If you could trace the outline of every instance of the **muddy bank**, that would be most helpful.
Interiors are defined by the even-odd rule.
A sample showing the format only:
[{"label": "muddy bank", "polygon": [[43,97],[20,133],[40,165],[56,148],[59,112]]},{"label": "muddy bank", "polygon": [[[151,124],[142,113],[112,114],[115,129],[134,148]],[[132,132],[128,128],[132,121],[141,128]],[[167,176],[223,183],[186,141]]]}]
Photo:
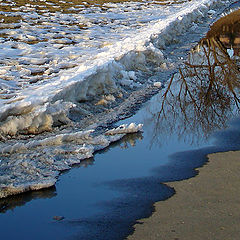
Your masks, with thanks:
[{"label": "muddy bank", "polygon": [[155,213],[148,219],[141,220],[139,224],[135,225],[135,231],[133,235],[128,238],[129,240],[138,239],[146,239],[150,240],[159,239],[165,240],[174,239],[193,239],[197,240],[208,239],[228,239],[237,240],[240,234],[239,225],[239,213],[235,210],[239,208],[239,202],[240,178],[239,174],[240,166],[240,151],[235,152],[231,152],[212,154],[208,156],[209,162],[203,167],[198,169],[199,173],[197,177],[179,182],[175,182],[167,184],[175,189],[176,193],[173,197],[165,201],[159,202],[155,204]]}]

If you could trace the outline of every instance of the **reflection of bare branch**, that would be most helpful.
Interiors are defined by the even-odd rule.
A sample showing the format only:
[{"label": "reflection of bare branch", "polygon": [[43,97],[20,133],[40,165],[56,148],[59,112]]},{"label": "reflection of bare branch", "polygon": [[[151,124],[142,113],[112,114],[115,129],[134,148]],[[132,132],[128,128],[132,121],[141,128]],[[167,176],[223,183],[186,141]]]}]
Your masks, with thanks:
[{"label": "reflection of bare branch", "polygon": [[29,192],[24,194],[21,194],[14,196],[6,198],[0,199],[0,215],[1,213],[5,213],[9,210],[13,210],[17,207],[25,205],[25,204],[34,199],[44,199],[48,198],[49,199],[54,197],[58,194],[56,194],[56,188],[54,187],[53,187],[46,189],[42,190]]},{"label": "reflection of bare branch", "polygon": [[[163,135],[169,134],[173,132],[177,132],[179,137],[191,137],[191,143],[194,135],[206,138],[209,134],[213,130],[225,127],[227,119],[232,115],[234,110],[240,110],[240,101],[238,92],[240,85],[240,72],[236,61],[231,59],[226,49],[217,37],[210,37],[212,38],[202,40],[199,45],[201,51],[201,55],[197,52],[192,52],[184,68],[180,69],[178,74],[172,77],[166,90],[162,97],[160,110],[157,115],[155,114],[152,115],[155,121],[153,139]],[[177,84],[177,91],[174,89]]]},{"label": "reflection of bare branch", "polygon": [[[170,89],[173,79],[174,79],[174,75],[173,75],[170,81],[166,91],[163,96],[164,100],[166,98],[171,88]],[[162,102],[161,108],[158,114],[158,120],[160,116],[162,113],[165,117],[164,106],[164,102]]]}]

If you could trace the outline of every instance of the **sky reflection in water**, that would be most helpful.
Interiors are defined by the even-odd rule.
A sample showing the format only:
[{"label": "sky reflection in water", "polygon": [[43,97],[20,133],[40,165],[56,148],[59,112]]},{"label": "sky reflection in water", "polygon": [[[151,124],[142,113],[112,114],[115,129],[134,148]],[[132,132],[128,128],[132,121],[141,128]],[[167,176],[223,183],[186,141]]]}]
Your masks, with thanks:
[{"label": "sky reflection in water", "polygon": [[161,140],[172,134],[177,134],[179,138],[183,138],[190,143],[206,139],[215,131],[226,128],[229,120],[239,113],[240,100],[239,98],[240,76],[240,26],[239,28],[240,11],[237,11],[216,22],[211,28],[206,37],[202,39],[198,45],[191,51],[185,64],[172,78],[164,93],[158,96],[158,100],[156,104],[149,105],[148,113],[149,117],[144,124],[151,124],[153,129],[151,133],[152,137],[151,143],[161,142]]}]

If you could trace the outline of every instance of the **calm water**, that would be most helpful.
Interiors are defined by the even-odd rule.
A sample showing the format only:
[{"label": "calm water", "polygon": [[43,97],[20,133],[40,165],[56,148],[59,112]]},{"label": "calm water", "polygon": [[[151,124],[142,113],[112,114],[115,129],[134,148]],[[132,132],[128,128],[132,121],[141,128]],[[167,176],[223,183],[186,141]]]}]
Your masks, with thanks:
[{"label": "calm water", "polygon": [[[24,194],[9,198],[0,200],[1,211],[0,218],[1,239],[104,239],[122,239],[132,232],[131,226],[137,219],[149,216],[153,210],[152,203],[168,198],[174,194],[174,190],[161,183],[175,180],[179,180],[195,176],[196,172],[194,168],[199,167],[207,161],[206,154],[218,151],[240,149],[239,130],[240,121],[237,117],[239,105],[239,53],[240,45],[238,27],[240,20],[240,12],[237,11],[217,22],[207,36],[191,51],[185,65],[172,78],[168,86],[152,99],[133,117],[121,122],[144,122],[144,132],[128,136],[104,151],[98,152],[93,159],[88,159],[69,171],[62,173],[55,188]],[[53,220],[53,216],[65,216],[62,221]]]}]

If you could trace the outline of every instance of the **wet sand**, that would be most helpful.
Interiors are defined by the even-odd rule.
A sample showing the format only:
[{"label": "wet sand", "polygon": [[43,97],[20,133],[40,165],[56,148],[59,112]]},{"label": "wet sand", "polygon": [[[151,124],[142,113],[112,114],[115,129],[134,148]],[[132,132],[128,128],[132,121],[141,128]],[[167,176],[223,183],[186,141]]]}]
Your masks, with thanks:
[{"label": "wet sand", "polygon": [[240,151],[236,152],[230,152],[213,154],[209,155],[209,162],[201,168],[197,169],[200,173],[194,178],[168,184],[175,189],[176,193],[173,197],[165,201],[159,202],[155,204],[155,213],[149,218],[138,221],[140,224],[135,225],[135,231],[133,235],[129,236],[128,240],[156,240],[154,239],[163,240],[208,240],[235,240],[239,239],[240,233],[240,216],[239,212],[240,202]]}]

